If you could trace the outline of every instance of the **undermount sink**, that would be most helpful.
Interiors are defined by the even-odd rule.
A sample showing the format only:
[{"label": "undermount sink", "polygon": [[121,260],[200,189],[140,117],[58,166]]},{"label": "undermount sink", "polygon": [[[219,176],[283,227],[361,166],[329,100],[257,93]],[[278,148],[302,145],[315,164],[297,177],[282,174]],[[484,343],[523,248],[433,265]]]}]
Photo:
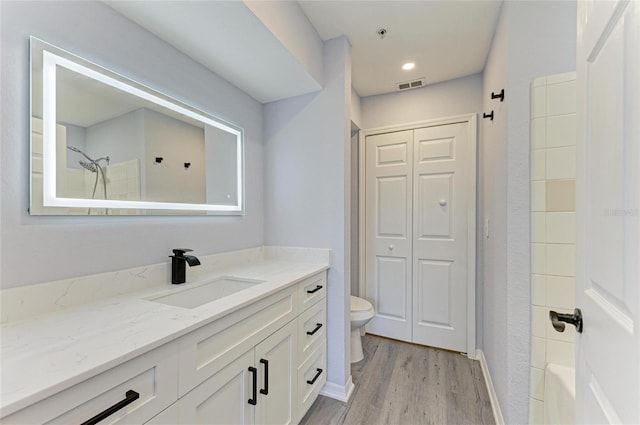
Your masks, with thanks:
[{"label": "undermount sink", "polygon": [[243,290],[253,287],[258,284],[265,282],[261,280],[244,279],[233,277],[221,277],[210,281],[195,285],[173,293],[153,298],[148,298],[148,300],[169,305],[185,308],[193,309],[203,305],[223,298]]}]

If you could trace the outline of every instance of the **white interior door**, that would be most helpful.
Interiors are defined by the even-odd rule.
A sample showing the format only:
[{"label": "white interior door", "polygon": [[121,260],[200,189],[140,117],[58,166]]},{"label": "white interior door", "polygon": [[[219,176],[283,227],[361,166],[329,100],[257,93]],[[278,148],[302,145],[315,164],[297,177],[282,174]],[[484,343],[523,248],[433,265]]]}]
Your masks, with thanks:
[{"label": "white interior door", "polygon": [[639,221],[640,115],[640,4],[636,1],[597,1],[578,1],[577,95],[578,107],[577,243],[577,270],[576,299],[584,318],[584,332],[577,337],[576,385],[577,423],[583,424],[640,423],[640,276],[638,272],[640,231]]},{"label": "white interior door", "polygon": [[402,131],[370,136],[366,137],[366,236],[366,296],[374,305],[377,314],[367,326],[367,330],[375,334],[411,342],[411,313],[412,217],[412,158],[413,130]]},{"label": "white interior door", "polygon": [[464,352],[467,348],[467,261],[468,231],[467,227],[469,164],[469,122],[422,128],[414,130],[413,257],[413,342]]}]

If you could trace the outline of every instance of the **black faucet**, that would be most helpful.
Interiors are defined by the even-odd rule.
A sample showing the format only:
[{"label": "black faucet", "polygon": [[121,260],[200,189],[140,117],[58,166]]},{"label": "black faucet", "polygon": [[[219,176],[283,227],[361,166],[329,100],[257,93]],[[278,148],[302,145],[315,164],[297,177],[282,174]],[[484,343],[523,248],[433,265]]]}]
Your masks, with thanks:
[{"label": "black faucet", "polygon": [[173,249],[174,255],[171,255],[172,261],[172,284],[180,284],[185,283],[186,279],[186,268],[185,263],[187,263],[191,266],[196,266],[201,264],[198,258],[192,255],[183,255],[187,252],[191,252],[191,249]]}]

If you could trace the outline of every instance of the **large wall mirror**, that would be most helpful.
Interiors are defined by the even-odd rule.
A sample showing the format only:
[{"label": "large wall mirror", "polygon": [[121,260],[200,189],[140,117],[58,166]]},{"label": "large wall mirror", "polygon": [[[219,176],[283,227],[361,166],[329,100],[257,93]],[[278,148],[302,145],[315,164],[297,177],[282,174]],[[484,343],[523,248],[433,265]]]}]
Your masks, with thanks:
[{"label": "large wall mirror", "polygon": [[243,132],[241,128],[212,116],[54,46],[32,37],[31,42],[31,179],[30,214],[38,215],[243,214]]}]

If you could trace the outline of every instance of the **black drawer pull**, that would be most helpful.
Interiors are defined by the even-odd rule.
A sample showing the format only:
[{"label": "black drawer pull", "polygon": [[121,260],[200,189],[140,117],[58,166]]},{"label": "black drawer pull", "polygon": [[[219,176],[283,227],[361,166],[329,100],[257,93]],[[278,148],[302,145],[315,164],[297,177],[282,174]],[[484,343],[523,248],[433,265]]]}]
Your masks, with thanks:
[{"label": "black drawer pull", "polygon": [[321,368],[317,368],[317,370],[316,374],[313,379],[309,380],[307,380],[307,384],[312,385],[315,383],[320,376],[323,371]]},{"label": "black drawer pull", "polygon": [[264,359],[260,359],[260,363],[264,364],[264,388],[260,389],[260,393],[264,395],[268,395],[269,379],[269,364],[268,360]]},{"label": "black drawer pull", "polygon": [[257,369],[254,367],[249,367],[248,369],[250,373],[252,373],[253,377],[252,378],[252,398],[248,399],[248,403],[255,406],[257,403]]},{"label": "black drawer pull", "polygon": [[128,390],[125,395],[125,399],[115,404],[97,415],[86,421],[80,425],[93,425],[97,424],[111,415],[133,402],[139,398],[139,393],[132,390]]},{"label": "black drawer pull", "polygon": [[321,285],[317,285],[315,289],[311,290],[309,290],[305,291],[309,294],[312,294],[322,289],[324,287]]},{"label": "black drawer pull", "polygon": [[322,328],[323,325],[321,323],[317,323],[315,328],[311,331],[306,331],[307,335],[313,335]]}]

